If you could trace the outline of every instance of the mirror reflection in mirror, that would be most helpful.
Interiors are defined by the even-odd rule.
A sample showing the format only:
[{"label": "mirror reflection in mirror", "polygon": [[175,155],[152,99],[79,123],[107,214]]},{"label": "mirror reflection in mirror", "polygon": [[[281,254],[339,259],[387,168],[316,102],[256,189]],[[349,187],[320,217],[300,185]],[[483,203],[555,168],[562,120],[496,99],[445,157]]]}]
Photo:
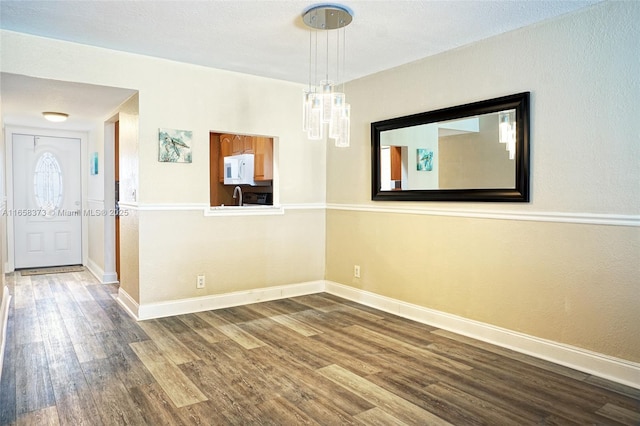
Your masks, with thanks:
[{"label": "mirror reflection in mirror", "polygon": [[371,123],[372,155],[372,200],[411,201],[496,201],[529,202],[529,91],[517,94],[416,114]]},{"label": "mirror reflection in mirror", "polygon": [[503,188],[515,188],[515,109],[458,119],[384,131],[380,133],[381,183],[381,191],[404,190],[440,189]]}]

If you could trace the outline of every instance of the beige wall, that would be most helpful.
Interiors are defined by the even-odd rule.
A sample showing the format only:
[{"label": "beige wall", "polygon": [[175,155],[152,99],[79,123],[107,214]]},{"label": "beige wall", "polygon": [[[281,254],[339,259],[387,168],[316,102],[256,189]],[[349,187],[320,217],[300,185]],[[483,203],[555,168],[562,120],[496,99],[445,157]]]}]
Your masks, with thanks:
[{"label": "beige wall", "polygon": [[[99,161],[98,166],[98,175],[86,175],[86,196],[83,208],[90,211],[100,211],[105,208],[104,195],[105,158],[104,145],[104,122],[97,121],[94,128],[88,132],[85,164],[90,164],[91,156],[93,152],[97,152]],[[105,217],[97,215],[90,215],[83,218],[86,222],[87,230],[87,259],[96,274],[101,275],[105,270],[104,233],[104,225]],[[98,277],[102,280],[102,275]]]},{"label": "beige wall", "polygon": [[[140,211],[140,275],[153,283],[171,282],[170,286],[141,286],[141,299],[147,303],[248,290],[292,283],[301,283],[323,279],[325,260],[324,254],[325,222],[324,209],[289,210],[285,215],[240,217],[203,217],[202,213],[197,211]],[[206,274],[206,288],[193,292],[198,274]]]},{"label": "beige wall", "polygon": [[496,188],[515,188],[515,160],[509,158],[509,153],[506,149],[506,144],[498,142],[498,114],[479,116],[479,132],[472,132],[440,137],[438,155],[439,189]]},{"label": "beige wall", "polygon": [[[367,291],[523,333],[631,360],[638,361],[638,275],[639,232],[616,226],[600,226],[471,218],[435,217],[407,214],[329,211],[327,222],[329,239],[327,261],[328,279]],[[361,279],[352,278],[353,264],[361,265]]]},{"label": "beige wall", "polygon": [[[132,195],[137,189],[137,179],[133,185],[131,176],[137,176],[138,134],[138,94],[134,93],[106,117],[97,122],[95,129],[89,133],[87,157],[87,164],[93,152],[97,152],[99,161],[99,171],[97,175],[89,175],[87,179],[88,193],[86,207],[92,212],[99,211],[108,212],[114,209],[115,203],[114,187],[115,125],[116,120],[120,122],[119,130],[121,145],[121,167],[123,179],[123,191],[121,195],[125,202],[134,202]],[[112,214],[106,215],[88,215],[84,217],[88,224],[88,260],[89,266],[97,277],[106,282],[112,282],[116,279],[115,268],[115,219]],[[137,276],[137,268],[134,275]]]},{"label": "beige wall", "polygon": [[[38,77],[138,90],[139,96],[137,143],[121,162],[121,191],[131,213],[122,222],[123,246],[123,288],[138,302],[164,301],[229,291],[323,279],[325,252],[325,215],[323,210],[305,210],[285,209],[284,215],[258,217],[205,217],[203,211],[209,200],[209,131],[266,135],[276,137],[275,157],[276,199],[287,207],[325,203],[326,161],[325,144],[307,140],[299,125],[301,85],[37,37],[2,30],[1,45],[1,71]],[[193,130],[193,164],[158,163],[158,128]],[[195,288],[197,274],[206,274],[207,286],[204,292]],[[100,227],[95,226],[92,231],[100,233]]]},{"label": "beige wall", "polygon": [[[328,149],[327,214],[327,279],[340,283],[459,316],[640,363],[640,228],[620,222],[618,217],[640,215],[640,102],[639,74],[640,2],[606,2],[584,11],[510,33],[352,82],[345,88],[352,107],[352,149],[344,150]],[[406,203],[370,201],[370,122],[381,120],[525,91],[531,91],[531,202],[523,204],[505,203]],[[361,265],[361,279],[352,278],[354,264]],[[489,210],[488,219],[468,217]],[[573,223],[595,218],[599,224]],[[418,214],[401,213],[399,209],[416,209]]]},{"label": "beige wall", "polygon": [[[140,144],[139,133],[139,97],[137,93],[124,103],[119,109],[118,115],[119,127],[119,173],[120,191],[119,198],[123,214],[120,218],[120,288],[125,291],[136,301],[140,301],[140,290],[144,282],[150,282],[141,277],[139,265],[140,261],[140,218],[139,213],[135,208],[127,207],[127,203],[133,206],[137,205],[137,197],[139,185],[139,150]],[[158,283],[162,283],[161,279]]]},{"label": "beige wall", "polygon": [[[438,188],[439,184],[439,162],[440,158],[438,138],[438,129],[437,125],[431,124],[396,129],[389,131],[381,132],[380,146],[399,146],[403,148],[403,166],[406,166],[406,171],[403,170],[402,189],[415,190],[430,188]],[[434,152],[433,170],[429,172],[421,171],[417,171],[417,148],[428,149]]]}]

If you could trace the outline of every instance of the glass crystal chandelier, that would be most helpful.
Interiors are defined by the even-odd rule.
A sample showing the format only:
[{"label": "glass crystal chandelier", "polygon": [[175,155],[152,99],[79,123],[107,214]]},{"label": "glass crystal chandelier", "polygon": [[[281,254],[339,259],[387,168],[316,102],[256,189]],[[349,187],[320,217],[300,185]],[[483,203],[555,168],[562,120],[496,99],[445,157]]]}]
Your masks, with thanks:
[{"label": "glass crystal chandelier", "polygon": [[509,158],[513,160],[515,157],[516,129],[515,116],[515,110],[509,110],[505,111],[499,112],[499,142],[506,144],[506,149],[509,153]]},{"label": "glass crystal chandelier", "polygon": [[[331,57],[336,59],[331,69],[335,69],[336,82],[340,76],[340,68],[344,68],[345,50],[345,28],[352,20],[352,14],[346,7],[334,4],[323,4],[314,6],[304,12],[302,17],[305,24],[310,28],[309,49],[309,84],[303,93],[303,131],[306,131],[309,139],[320,140],[327,136],[335,141],[335,145],[339,147],[348,147],[350,143],[350,105],[346,103],[346,98],[344,92],[344,83],[342,83],[342,91],[339,91],[333,81],[329,79]],[[318,81],[319,63],[318,57],[319,53],[319,32],[324,32],[326,36],[326,52],[324,69],[319,71],[324,73],[324,79]],[[329,33],[335,30],[335,54],[330,56],[330,40]]]}]

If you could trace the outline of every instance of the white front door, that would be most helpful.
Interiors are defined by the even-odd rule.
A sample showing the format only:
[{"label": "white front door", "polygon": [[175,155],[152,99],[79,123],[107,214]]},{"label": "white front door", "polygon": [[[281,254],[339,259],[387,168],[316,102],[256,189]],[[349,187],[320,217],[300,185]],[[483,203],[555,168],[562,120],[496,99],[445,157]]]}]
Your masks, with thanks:
[{"label": "white front door", "polygon": [[21,268],[73,265],[82,263],[81,175],[80,139],[16,134],[12,135],[13,166],[13,210],[8,212],[13,216],[14,228],[14,246],[15,268]]}]

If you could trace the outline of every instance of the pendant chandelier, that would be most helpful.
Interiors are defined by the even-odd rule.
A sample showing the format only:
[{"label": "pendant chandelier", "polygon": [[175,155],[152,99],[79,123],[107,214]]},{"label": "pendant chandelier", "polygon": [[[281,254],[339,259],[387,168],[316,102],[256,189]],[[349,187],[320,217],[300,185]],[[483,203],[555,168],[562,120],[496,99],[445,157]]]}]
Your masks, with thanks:
[{"label": "pendant chandelier", "polygon": [[[306,131],[309,139],[320,140],[327,136],[335,141],[335,145],[339,147],[348,147],[350,143],[350,105],[346,103],[346,98],[344,92],[344,81],[340,89],[330,78],[330,71],[334,73],[336,81],[343,76],[345,57],[345,28],[352,20],[352,13],[344,6],[332,4],[323,4],[312,7],[303,13],[303,21],[310,28],[309,43],[309,84],[303,93],[303,131]],[[319,44],[325,43],[324,66],[320,70],[319,55]],[[335,46],[335,52],[330,55],[330,44]],[[318,73],[323,73],[324,78],[318,81]],[[330,41],[330,33],[334,33],[335,37]],[[319,33],[327,36],[325,40],[318,40],[324,38]]]},{"label": "pendant chandelier", "polygon": [[505,111],[499,112],[499,142],[505,144],[506,144],[506,149],[509,153],[509,159],[513,160],[515,158],[516,140],[515,110],[509,110]]}]

